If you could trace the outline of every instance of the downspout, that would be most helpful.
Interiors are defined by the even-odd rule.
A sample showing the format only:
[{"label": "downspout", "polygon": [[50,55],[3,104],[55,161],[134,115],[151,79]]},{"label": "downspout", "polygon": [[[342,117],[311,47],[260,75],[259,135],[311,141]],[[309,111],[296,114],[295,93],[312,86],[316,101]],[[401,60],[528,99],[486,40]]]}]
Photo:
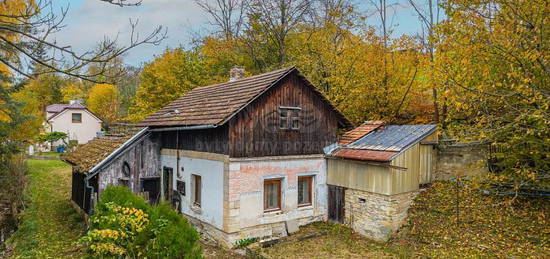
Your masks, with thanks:
[{"label": "downspout", "polygon": [[93,214],[93,206],[91,206],[92,200],[92,196],[95,192],[95,191],[94,187],[89,185],[89,180],[86,176],[85,178],[85,189],[83,199],[83,205],[85,204],[86,194],[85,196],[87,188],[91,189],[90,198],[90,210],[88,211],[89,215]]}]

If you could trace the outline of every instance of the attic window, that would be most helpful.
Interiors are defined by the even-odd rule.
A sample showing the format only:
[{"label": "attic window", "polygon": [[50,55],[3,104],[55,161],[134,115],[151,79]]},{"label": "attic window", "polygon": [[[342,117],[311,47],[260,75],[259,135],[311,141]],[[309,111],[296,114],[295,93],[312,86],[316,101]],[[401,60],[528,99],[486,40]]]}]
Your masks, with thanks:
[{"label": "attic window", "polygon": [[300,127],[300,115],[301,109],[300,107],[296,107],[280,106],[279,109],[279,128],[282,129],[288,130],[289,129],[294,130],[298,130]]},{"label": "attic window", "polygon": [[82,123],[82,114],[80,113],[72,113],[72,123]]}]

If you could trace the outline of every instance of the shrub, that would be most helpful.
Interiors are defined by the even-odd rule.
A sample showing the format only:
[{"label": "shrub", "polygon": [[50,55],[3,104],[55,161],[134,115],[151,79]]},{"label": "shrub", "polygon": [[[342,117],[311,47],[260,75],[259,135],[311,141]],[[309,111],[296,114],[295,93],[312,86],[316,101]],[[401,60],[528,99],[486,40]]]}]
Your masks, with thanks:
[{"label": "shrub", "polygon": [[108,186],[103,192],[97,205],[95,213],[90,219],[90,231],[81,239],[87,246],[94,257],[109,257],[116,258],[120,257],[137,258],[201,258],[201,253],[200,247],[197,242],[199,237],[197,232],[191,227],[187,220],[174,211],[168,204],[162,203],[157,206],[150,206],[143,199],[124,187]]}]

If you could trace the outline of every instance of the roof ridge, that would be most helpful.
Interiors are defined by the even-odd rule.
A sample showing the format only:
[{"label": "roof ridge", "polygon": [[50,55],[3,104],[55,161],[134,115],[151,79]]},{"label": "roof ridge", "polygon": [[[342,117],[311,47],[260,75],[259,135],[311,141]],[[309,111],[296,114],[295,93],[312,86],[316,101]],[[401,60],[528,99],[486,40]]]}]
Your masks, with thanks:
[{"label": "roof ridge", "polygon": [[268,75],[272,74],[276,74],[283,71],[290,70],[296,68],[293,66],[289,67],[288,67],[280,69],[254,75],[247,77],[241,78],[233,81],[229,81],[213,84],[192,88],[191,91],[201,89],[209,88],[221,85],[228,84],[233,84],[249,80]]}]

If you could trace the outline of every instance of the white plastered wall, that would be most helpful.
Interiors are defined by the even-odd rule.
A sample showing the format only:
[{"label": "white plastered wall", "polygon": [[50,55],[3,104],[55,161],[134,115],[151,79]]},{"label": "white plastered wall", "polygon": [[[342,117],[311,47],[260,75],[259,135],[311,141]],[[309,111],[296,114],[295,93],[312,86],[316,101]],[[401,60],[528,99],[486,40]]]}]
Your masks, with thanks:
[{"label": "white plastered wall", "polygon": [[[101,127],[102,121],[95,117],[88,111],[84,109],[66,109],[58,115],[50,120],[51,127],[46,128],[47,132],[51,132],[56,131],[65,133],[69,136],[69,140],[77,140],[79,144],[84,144],[91,140],[97,136],[97,132],[101,131]],[[82,114],[82,123],[72,123],[72,113],[78,113]],[[53,144],[55,146],[63,143],[61,142]]]},{"label": "white plastered wall", "polygon": [[[163,149],[161,152],[161,168],[168,167],[173,168],[174,177],[172,182],[175,190],[177,185],[177,180],[185,181],[185,196],[181,195],[180,196],[182,202],[181,207],[181,212],[187,215],[212,225],[219,229],[223,229],[223,210],[224,166],[224,161],[196,158],[196,156],[186,156],[189,151],[181,151],[179,165],[180,169],[178,175],[177,164],[177,159],[176,150],[171,150]],[[193,195],[194,189],[192,185],[192,175],[197,175],[201,176],[202,183],[201,204],[200,208],[193,205]],[[196,154],[203,152],[192,152]]]}]

